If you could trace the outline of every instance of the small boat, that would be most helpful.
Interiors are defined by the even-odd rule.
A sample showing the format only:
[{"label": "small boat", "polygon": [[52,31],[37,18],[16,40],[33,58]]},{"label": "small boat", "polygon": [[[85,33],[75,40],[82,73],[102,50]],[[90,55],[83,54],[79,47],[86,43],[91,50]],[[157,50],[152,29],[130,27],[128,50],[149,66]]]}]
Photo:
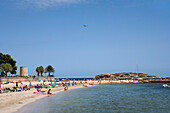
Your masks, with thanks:
[{"label": "small boat", "polygon": [[140,82],[138,80],[134,80],[133,83],[135,84]]},{"label": "small boat", "polygon": [[149,81],[147,80],[142,80],[143,83],[149,83]]},{"label": "small boat", "polygon": [[163,84],[164,89],[165,88],[170,87],[170,86],[166,85],[168,84]]}]

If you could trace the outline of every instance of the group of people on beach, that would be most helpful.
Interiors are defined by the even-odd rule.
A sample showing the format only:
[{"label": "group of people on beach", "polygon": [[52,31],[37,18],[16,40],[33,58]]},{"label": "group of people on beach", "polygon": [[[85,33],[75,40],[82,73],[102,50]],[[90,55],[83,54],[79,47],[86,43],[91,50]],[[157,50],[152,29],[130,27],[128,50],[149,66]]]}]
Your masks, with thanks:
[{"label": "group of people on beach", "polygon": [[[44,83],[37,83],[36,85],[32,85],[31,81],[29,81],[29,85],[23,85],[21,81],[19,86],[18,82],[17,84],[16,82],[16,86],[12,88],[4,88],[4,90],[2,90],[2,87],[0,91],[2,92],[6,92],[8,91],[12,92],[17,91],[17,92],[22,91],[26,91],[31,89],[34,88],[38,91],[32,93],[37,94],[47,94],[52,95],[51,90],[51,88],[55,88],[60,86],[64,87],[64,91],[68,91],[69,87],[69,86],[82,85],[84,86],[82,87],[88,87],[87,82],[87,81],[86,79],[83,84],[83,81],[79,80],[75,81],[76,80],[71,81],[73,80],[69,81],[61,81],[58,83],[49,84],[42,82]],[[93,85],[93,83],[88,84],[91,85]]]},{"label": "group of people on beach", "polygon": [[21,86],[18,86],[18,83],[16,83],[16,86],[10,87],[4,87],[2,88],[1,86],[0,91],[0,93],[13,92],[18,92],[30,90],[30,87],[27,85],[23,85],[21,82]]},{"label": "group of people on beach", "polygon": [[[46,92],[46,91],[40,89],[45,88],[53,87],[51,88],[58,87],[58,85],[54,84],[47,84],[49,85],[42,84],[38,84],[34,87],[37,88],[37,92],[34,92],[34,93],[48,94],[52,95],[51,90],[52,89],[48,89],[47,93]],[[69,87],[69,86],[82,85],[84,86],[82,87],[87,87],[86,83],[88,82],[86,80],[84,85],[83,82],[78,80],[78,81],[73,80],[72,83],[70,81],[62,82],[61,82],[60,86],[64,87],[64,91],[68,91]]]}]

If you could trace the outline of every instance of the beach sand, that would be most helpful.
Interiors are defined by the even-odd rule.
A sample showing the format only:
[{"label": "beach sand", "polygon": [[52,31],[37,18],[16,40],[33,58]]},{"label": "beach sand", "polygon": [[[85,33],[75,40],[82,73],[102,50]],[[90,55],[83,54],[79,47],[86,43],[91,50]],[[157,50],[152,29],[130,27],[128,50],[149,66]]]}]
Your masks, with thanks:
[{"label": "beach sand", "polygon": [[[35,90],[37,89],[33,88],[30,90],[19,92],[3,93],[0,94],[0,113],[10,113],[15,112],[22,107],[27,104],[35,101],[41,98],[48,96],[49,95],[37,94],[32,93],[37,91]],[[64,87],[59,87],[55,88],[51,88],[52,90],[51,92],[54,94],[61,91],[64,91]],[[80,88],[84,86],[82,85],[77,85],[75,86],[69,86],[69,89],[78,88]],[[95,81],[91,81],[87,83],[91,83],[93,82],[97,84],[99,82]],[[108,81],[104,81],[101,83],[108,83]],[[23,85],[28,84],[29,84],[29,82],[27,83],[23,83]],[[36,82],[32,84],[36,84],[39,82]]]}]

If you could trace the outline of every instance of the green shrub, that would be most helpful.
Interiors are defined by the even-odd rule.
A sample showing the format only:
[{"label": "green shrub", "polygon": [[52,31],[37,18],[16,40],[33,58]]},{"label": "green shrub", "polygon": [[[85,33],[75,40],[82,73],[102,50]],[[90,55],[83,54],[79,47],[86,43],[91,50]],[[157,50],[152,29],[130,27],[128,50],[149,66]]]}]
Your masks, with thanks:
[{"label": "green shrub", "polygon": [[153,77],[150,75],[146,76],[149,77]]},{"label": "green shrub", "polygon": [[54,75],[50,75],[50,77],[54,77]]},{"label": "green shrub", "polygon": [[120,75],[120,77],[124,77],[124,75]]},{"label": "green shrub", "polygon": [[139,75],[139,77],[144,77],[144,75]]}]

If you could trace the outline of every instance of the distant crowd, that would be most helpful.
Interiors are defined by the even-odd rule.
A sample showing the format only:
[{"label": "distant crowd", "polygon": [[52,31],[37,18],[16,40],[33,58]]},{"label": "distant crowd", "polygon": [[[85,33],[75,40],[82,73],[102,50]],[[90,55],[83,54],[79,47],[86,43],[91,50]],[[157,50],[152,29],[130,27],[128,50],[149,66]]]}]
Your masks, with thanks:
[{"label": "distant crowd", "polygon": [[[36,89],[36,92],[32,92],[35,94],[40,94],[38,93],[44,94],[48,94],[52,95],[51,90],[51,88],[63,87],[64,89],[64,91],[68,91],[69,87],[70,86],[83,85],[83,87],[87,87],[88,82],[86,79],[84,82],[81,80],[76,80],[78,81],[73,80],[69,81],[71,80],[64,80],[56,82],[52,82],[49,84],[48,82],[48,84],[45,82],[38,83],[38,81],[36,85],[32,85],[31,81],[29,81],[29,85],[25,85],[21,82],[16,82],[16,85],[15,86],[11,88],[7,87],[3,88],[5,87],[2,88],[1,86],[0,93],[18,92],[25,91],[27,91],[32,89]],[[89,85],[93,85],[93,83],[89,83]],[[19,86],[18,84],[20,83],[21,85]],[[45,90],[48,89],[47,91]]]}]

